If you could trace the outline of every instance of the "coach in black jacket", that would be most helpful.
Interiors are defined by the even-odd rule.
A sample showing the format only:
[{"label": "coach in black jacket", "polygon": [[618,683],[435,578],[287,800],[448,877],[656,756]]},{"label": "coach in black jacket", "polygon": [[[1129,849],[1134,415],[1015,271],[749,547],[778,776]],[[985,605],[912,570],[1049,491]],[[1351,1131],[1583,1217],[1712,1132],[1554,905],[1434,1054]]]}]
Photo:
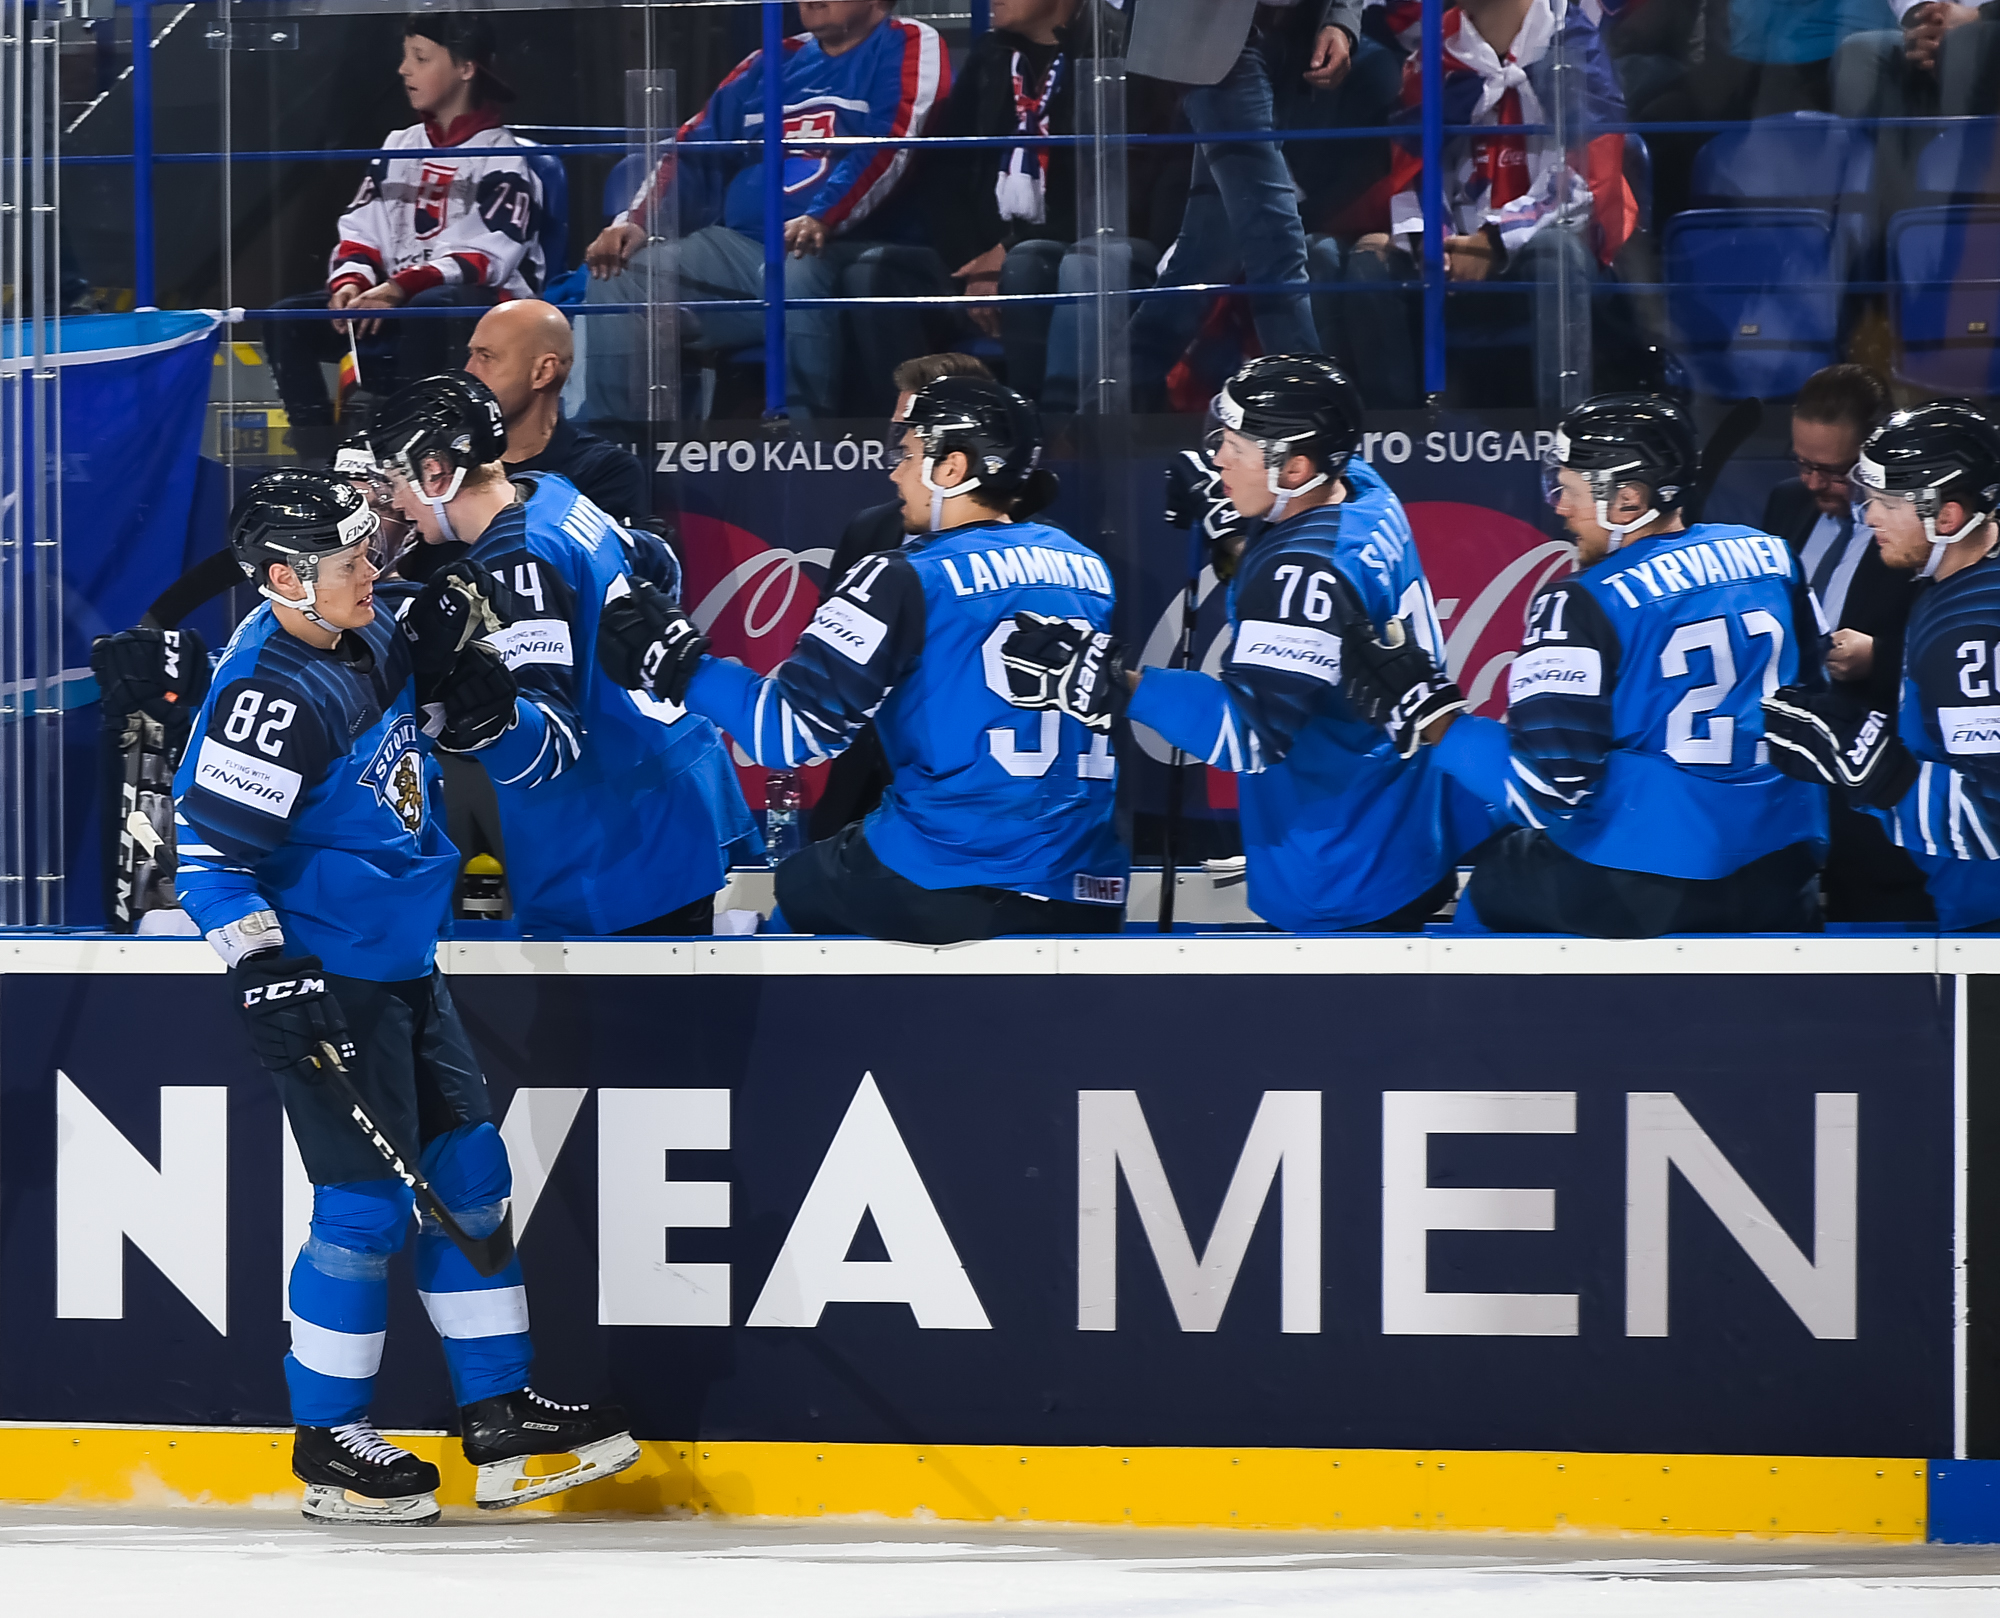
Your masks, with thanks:
[{"label": "coach in black jacket", "polygon": [[[1910,574],[1891,571],[1883,562],[1848,478],[1867,435],[1893,408],[1885,382],[1862,366],[1843,364],[1824,368],[1808,379],[1794,401],[1790,432],[1798,475],[1770,491],[1761,525],[1793,549],[1835,635],[1827,667],[1836,687],[1867,708],[1895,714],[1901,686],[1903,627],[1917,587]],[[1831,845],[1822,884],[1829,921],[1928,921],[1934,916],[1921,874],[1872,817],[1834,800],[1830,805]]]}]

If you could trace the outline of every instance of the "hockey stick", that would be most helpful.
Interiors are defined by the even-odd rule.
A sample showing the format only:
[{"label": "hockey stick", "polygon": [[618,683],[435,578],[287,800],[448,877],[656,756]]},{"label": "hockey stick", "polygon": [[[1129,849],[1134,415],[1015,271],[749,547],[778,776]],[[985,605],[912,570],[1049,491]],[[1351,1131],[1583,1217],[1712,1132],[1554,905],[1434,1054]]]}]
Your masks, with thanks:
[{"label": "hockey stick", "polygon": [[510,1205],[497,1228],[485,1238],[475,1238],[466,1233],[444,1206],[426,1179],[407,1165],[420,1161],[393,1142],[376,1124],[359,1097],[334,1045],[323,1040],[319,1045],[319,1056],[313,1059],[356,1122],[394,1172],[412,1190],[421,1209],[437,1221],[445,1233],[483,1278],[495,1276],[509,1264],[515,1252]]},{"label": "hockey stick", "polygon": [[1724,467],[1756,431],[1762,422],[1763,408],[1760,400],[1752,398],[1740,401],[1729,411],[1711,434],[1701,453],[1700,468],[1693,491],[1684,505],[1686,520],[1690,525],[1701,521],[1706,503]]},{"label": "hockey stick", "polygon": [[[1177,835],[1183,812],[1186,766],[1193,761],[1177,747],[1171,753],[1162,839],[1161,887],[1157,910],[1157,931],[1168,934],[1173,930],[1177,882]],[[1183,670],[1191,666],[1193,641],[1197,623],[1201,576],[1203,569],[1203,532],[1199,522],[1190,525],[1191,555],[1189,580],[1184,592],[1181,630],[1170,667]]]}]

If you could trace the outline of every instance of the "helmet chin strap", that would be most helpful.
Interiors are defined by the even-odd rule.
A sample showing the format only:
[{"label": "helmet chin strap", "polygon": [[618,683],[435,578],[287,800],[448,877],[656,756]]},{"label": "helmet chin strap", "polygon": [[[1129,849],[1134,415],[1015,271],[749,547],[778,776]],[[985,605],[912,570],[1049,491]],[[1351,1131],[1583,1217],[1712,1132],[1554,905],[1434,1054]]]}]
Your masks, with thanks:
[{"label": "helmet chin strap", "polygon": [[937,458],[927,454],[921,465],[920,476],[924,487],[931,492],[929,524],[931,532],[938,532],[942,525],[945,500],[973,492],[982,485],[976,476],[949,488],[936,484],[932,475]]},{"label": "helmet chin strap", "polygon": [[317,559],[302,558],[289,564],[305,592],[303,599],[287,597],[274,589],[268,582],[268,564],[265,569],[265,581],[259,584],[259,593],[274,604],[293,610],[318,627],[334,634],[342,633],[338,627],[328,622],[316,612],[316,593]]},{"label": "helmet chin strap", "polygon": [[459,537],[456,533],[448,514],[447,507],[461,489],[467,468],[457,467],[445,492],[440,496],[434,497],[424,492],[421,477],[414,485],[420,499],[431,508],[439,528],[442,539],[448,543],[458,542]]},{"label": "helmet chin strap", "polygon": [[1282,520],[1287,509],[1294,500],[1326,484],[1331,480],[1332,474],[1323,469],[1307,482],[1296,488],[1288,489],[1281,487],[1279,480],[1283,464],[1282,460],[1274,464],[1267,455],[1267,488],[1274,497],[1273,506],[1264,519],[1267,523],[1274,524]]},{"label": "helmet chin strap", "polygon": [[1621,548],[1627,541],[1629,535],[1659,520],[1664,515],[1658,507],[1649,505],[1645,512],[1631,521],[1623,524],[1614,522],[1609,513],[1610,500],[1618,485],[1612,484],[1600,490],[1593,489],[1596,520],[1609,536],[1607,555]]},{"label": "helmet chin strap", "polygon": [[1917,579],[1929,579],[1935,575],[1949,546],[1967,537],[1993,518],[1993,513],[1974,513],[1957,532],[1942,536],[1937,532],[1936,509],[1922,512],[1922,522],[1926,536],[1931,548],[1929,558],[1916,575]]}]

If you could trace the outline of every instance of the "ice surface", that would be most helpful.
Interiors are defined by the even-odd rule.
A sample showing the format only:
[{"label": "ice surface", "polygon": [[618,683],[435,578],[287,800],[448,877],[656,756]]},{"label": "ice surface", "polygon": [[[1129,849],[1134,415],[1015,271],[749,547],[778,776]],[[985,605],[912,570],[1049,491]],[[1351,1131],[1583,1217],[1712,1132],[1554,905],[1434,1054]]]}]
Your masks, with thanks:
[{"label": "ice surface", "polygon": [[643,1521],[519,1515],[502,1521],[455,1513],[433,1529],[317,1529],[273,1512],[124,1513],[54,1508],[0,1508],[0,1608],[7,1616],[143,1614],[166,1618],[373,1618],[428,1614],[475,1618],[574,1613],[616,1618],[692,1613],[757,1618],[1233,1618],[1251,1614],[1484,1618],[1875,1618],[2000,1613],[2000,1551],[1974,1548],[1479,1537],[1212,1533],[873,1522]]}]

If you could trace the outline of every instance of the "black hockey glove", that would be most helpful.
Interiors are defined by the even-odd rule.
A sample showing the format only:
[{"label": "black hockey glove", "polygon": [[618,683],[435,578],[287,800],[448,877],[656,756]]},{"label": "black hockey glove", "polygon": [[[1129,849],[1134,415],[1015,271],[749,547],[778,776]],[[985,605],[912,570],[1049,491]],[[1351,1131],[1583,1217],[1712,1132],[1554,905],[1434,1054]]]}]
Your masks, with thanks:
[{"label": "black hockey glove", "polygon": [[1771,765],[1795,779],[1836,787],[1852,802],[1887,809],[1899,802],[1918,778],[1919,764],[1897,737],[1892,717],[1881,710],[1860,711],[1852,700],[1833,693],[1795,686],[1781,688],[1764,699],[1765,732]]},{"label": "black hockey glove", "polygon": [[642,690],[676,706],[683,702],[688,686],[711,643],[686,614],[672,604],[663,593],[645,580],[631,579],[627,590],[607,598],[601,614],[597,642],[598,663],[607,676],[624,688]]},{"label": "black hockey glove", "polygon": [[1165,517],[1172,526],[1185,529],[1198,525],[1208,545],[1211,562],[1219,579],[1227,580],[1234,573],[1247,523],[1223,491],[1220,475],[1204,457],[1193,451],[1183,451],[1172,459],[1165,475]]},{"label": "black hockey glove", "polygon": [[1463,711],[1469,705],[1458,687],[1440,670],[1415,636],[1410,620],[1391,620],[1386,627],[1386,640],[1378,640],[1366,621],[1349,628],[1342,641],[1341,689],[1361,720],[1383,726],[1400,757],[1407,759],[1417,751],[1424,729],[1441,717]]},{"label": "black hockey glove", "polygon": [[1009,701],[1015,706],[1039,710],[1056,709],[1095,730],[1107,731],[1125,708],[1129,695],[1120,645],[1112,636],[1061,618],[1029,612],[1015,614],[1016,631],[1002,644],[1001,655],[1010,690]]},{"label": "black hockey glove", "polygon": [[517,717],[518,683],[499,652],[486,640],[475,640],[465,647],[448,673],[438,680],[430,699],[424,704],[426,733],[434,738],[442,750],[455,753],[475,752],[493,744],[513,726]]},{"label": "black hockey glove", "polygon": [[231,979],[256,1056],[271,1072],[290,1072],[311,1082],[320,1082],[321,1073],[313,1060],[321,1041],[330,1041],[340,1051],[343,1061],[353,1062],[356,1052],[342,1010],[329,991],[322,962],[315,956],[284,957],[279,950],[271,949],[244,958],[231,970]]},{"label": "black hockey glove", "polygon": [[438,682],[453,670],[462,652],[475,639],[502,626],[494,605],[496,582],[488,570],[462,557],[436,572],[398,614],[398,623],[410,647],[420,701],[433,700]]},{"label": "black hockey glove", "polygon": [[210,686],[211,671],[204,638],[192,630],[164,630],[147,623],[126,631],[96,638],[91,647],[91,665],[99,684],[104,714],[120,718],[139,711],[166,727],[171,735],[186,731]]}]

